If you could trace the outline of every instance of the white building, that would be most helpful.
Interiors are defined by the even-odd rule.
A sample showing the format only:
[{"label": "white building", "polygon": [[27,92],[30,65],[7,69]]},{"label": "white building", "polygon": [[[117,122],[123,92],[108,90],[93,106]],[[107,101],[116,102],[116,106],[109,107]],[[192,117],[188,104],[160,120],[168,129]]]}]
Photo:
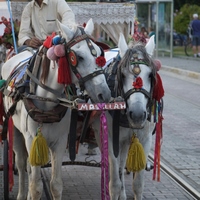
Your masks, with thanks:
[{"label": "white building", "polygon": [[[3,16],[7,18],[8,20],[10,17],[10,13],[9,15],[8,7],[6,1],[0,1],[0,22],[1,20],[2,15]],[[0,24],[0,36],[3,35],[4,30],[5,26],[2,24]]]}]

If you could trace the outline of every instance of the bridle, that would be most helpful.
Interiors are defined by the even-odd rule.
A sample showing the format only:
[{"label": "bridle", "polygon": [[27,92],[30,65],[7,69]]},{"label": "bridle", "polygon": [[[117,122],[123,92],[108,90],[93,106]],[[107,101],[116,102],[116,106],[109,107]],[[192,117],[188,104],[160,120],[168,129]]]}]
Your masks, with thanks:
[{"label": "bridle", "polygon": [[[149,92],[143,88],[132,88],[130,89],[125,93],[123,95],[124,100],[127,100],[130,96],[131,95],[134,93],[139,92],[144,94],[147,98],[151,100],[152,98],[152,90],[153,92],[152,88],[152,84],[151,82],[151,87],[150,92]],[[148,67],[148,64],[143,61],[137,62],[137,61],[135,62],[131,62],[131,64],[136,65],[134,66],[141,64],[147,65]]]},{"label": "bridle", "polygon": [[[145,89],[141,87],[142,88],[134,88],[134,87],[130,89],[126,92],[123,91],[123,80],[121,68],[118,68],[117,72],[118,86],[118,95],[122,96],[123,100],[124,99],[126,103],[128,99],[132,94],[137,93],[141,93],[145,95],[145,96],[148,100],[147,106],[149,109],[149,114],[147,119],[150,121],[151,115],[151,108],[153,103],[153,99],[152,97],[153,93],[154,81],[153,77],[149,77],[151,78],[151,82],[150,91],[148,91]],[[137,59],[132,61],[131,60],[131,65],[134,65],[134,68],[140,69],[139,64],[143,64],[147,66],[149,66],[149,64],[142,59],[138,60]],[[140,70],[138,73],[134,73],[135,78],[137,78],[140,73]],[[153,76],[152,74],[149,76]]]},{"label": "bridle", "polygon": [[[83,28],[82,27],[78,27],[77,31],[80,30],[82,34],[76,37],[76,36],[65,45],[66,54],[70,67],[72,71],[75,75],[79,81],[79,84],[82,91],[86,88],[85,87],[84,84],[89,80],[101,74],[104,74],[104,71],[101,69],[94,72],[84,77],[81,76],[77,69],[78,61],[78,56],[75,54],[77,53],[70,48],[81,41],[85,40],[90,50],[91,54],[95,57],[97,57],[97,53],[91,41],[95,42],[94,41],[94,40],[90,35],[86,34]],[[101,53],[100,57],[101,56],[104,56],[104,53],[102,49],[100,47]]]}]

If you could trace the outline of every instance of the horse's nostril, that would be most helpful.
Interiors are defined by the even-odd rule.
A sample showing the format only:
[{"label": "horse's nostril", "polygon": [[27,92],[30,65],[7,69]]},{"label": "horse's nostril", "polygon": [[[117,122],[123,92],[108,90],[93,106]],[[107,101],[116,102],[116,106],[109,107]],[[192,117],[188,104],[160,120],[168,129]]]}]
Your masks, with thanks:
[{"label": "horse's nostril", "polygon": [[143,120],[146,120],[146,112],[144,112],[143,115]]},{"label": "horse's nostril", "polygon": [[130,111],[129,113],[130,119],[132,119],[134,121],[139,121],[137,122],[141,121],[145,121],[146,119],[146,112],[138,113],[137,113]]},{"label": "horse's nostril", "polygon": [[104,98],[103,99],[103,94],[98,94],[98,98],[100,102],[103,102]]}]

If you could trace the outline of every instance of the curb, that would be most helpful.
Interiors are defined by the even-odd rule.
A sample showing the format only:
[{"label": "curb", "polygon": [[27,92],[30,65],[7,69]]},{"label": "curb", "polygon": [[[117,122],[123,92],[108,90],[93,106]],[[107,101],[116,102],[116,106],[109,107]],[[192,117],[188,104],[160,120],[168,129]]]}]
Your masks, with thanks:
[{"label": "curb", "polygon": [[165,71],[171,72],[176,74],[184,76],[195,79],[199,79],[200,81],[200,73],[192,71],[181,69],[168,66],[164,65],[162,65],[161,69]]}]

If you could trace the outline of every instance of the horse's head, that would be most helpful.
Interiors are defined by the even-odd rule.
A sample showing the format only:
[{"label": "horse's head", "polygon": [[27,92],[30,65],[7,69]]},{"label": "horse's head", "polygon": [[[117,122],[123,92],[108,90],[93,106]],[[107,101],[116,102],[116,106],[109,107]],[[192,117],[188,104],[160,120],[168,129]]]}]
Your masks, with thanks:
[{"label": "horse's head", "polygon": [[127,104],[126,114],[130,125],[134,128],[142,128],[145,122],[150,115],[151,109],[150,111],[151,106],[153,85],[155,80],[156,68],[154,63],[151,57],[153,53],[155,45],[154,40],[154,36],[151,37],[146,46],[138,43],[132,44],[128,47],[128,46],[122,33],[119,40],[118,46],[120,50],[121,62],[120,62],[117,74],[118,84],[118,94],[122,96],[125,100]]},{"label": "horse's head", "polygon": [[61,32],[62,37],[65,39],[65,44],[66,56],[67,56],[71,72],[71,78],[73,83],[80,86],[81,90],[85,89],[90,98],[95,102],[108,102],[111,97],[111,93],[106,82],[105,76],[103,70],[96,64],[98,58],[105,60],[104,59],[104,52],[100,47],[95,44],[91,36],[89,36],[93,33],[94,25],[92,19],[90,19],[87,24],[85,28],[81,27],[75,27],[75,31],[66,26],[58,22],[58,26]]}]

